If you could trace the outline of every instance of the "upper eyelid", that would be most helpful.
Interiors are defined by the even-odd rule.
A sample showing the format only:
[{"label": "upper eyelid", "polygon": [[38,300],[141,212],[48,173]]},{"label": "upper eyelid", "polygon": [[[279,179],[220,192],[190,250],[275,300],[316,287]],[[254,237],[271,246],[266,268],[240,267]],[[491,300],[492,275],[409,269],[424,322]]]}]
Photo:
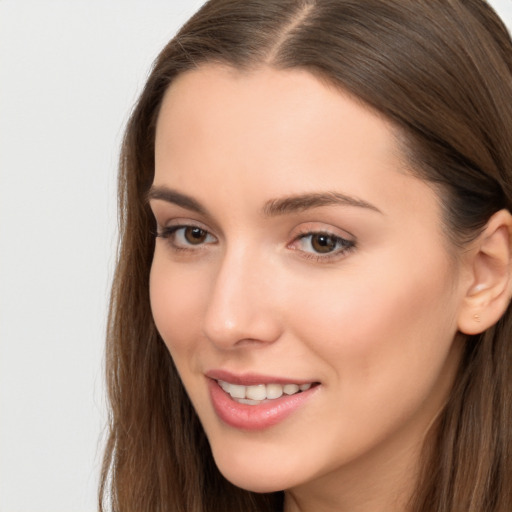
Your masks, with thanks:
[{"label": "upper eyelid", "polygon": [[326,231],[312,231],[304,233],[298,235],[291,241],[289,245],[294,243],[305,238],[310,237],[317,235],[325,235],[327,236],[343,242],[354,247],[356,246],[357,242],[356,240]]},{"label": "upper eyelid", "polygon": [[333,261],[344,256],[348,252],[358,247],[358,241],[357,237],[345,229],[335,226],[331,224],[317,221],[303,224],[298,227],[293,235],[291,240],[287,245],[290,249],[295,244],[300,243],[303,239],[317,235],[326,235],[337,240],[343,246],[330,253],[319,254],[311,253],[308,251],[301,251],[306,255],[315,256],[319,261],[323,260],[326,262],[330,259]]},{"label": "upper eyelid", "polygon": [[198,228],[203,231],[204,231],[209,235],[218,240],[218,238],[211,230],[203,226],[198,223],[188,223],[190,224],[182,223],[177,223],[175,224],[170,224],[163,226],[157,226],[159,232],[169,232],[175,233],[181,229],[194,228]]},{"label": "upper eyelid", "polygon": [[[223,231],[215,221],[212,215],[198,203],[194,199],[171,190],[157,188],[149,192],[146,198],[148,204],[155,218],[158,222],[157,215],[157,205],[162,205],[163,208],[173,207],[185,212],[184,215],[178,215],[174,218],[182,218],[192,222],[197,222],[201,224],[211,233],[215,232],[222,236]],[[354,200],[343,195],[341,201],[339,198],[333,199],[331,198],[340,194],[330,194],[305,194],[305,198],[311,200],[313,204],[309,204],[306,208],[298,208],[297,211],[286,213],[282,212],[266,213],[266,217],[270,219],[284,215],[295,216],[298,214],[311,213],[316,210],[336,204],[347,205],[376,211],[382,213],[377,208],[360,200]],[[309,221],[305,220],[300,224],[318,224],[329,225],[329,228],[317,228],[310,230],[313,232],[327,232],[336,236],[343,238],[345,234],[355,239],[355,236],[347,230],[338,228],[327,222],[321,220],[315,221]],[[303,197],[301,196],[288,198],[288,200],[294,203]],[[271,209],[270,205],[274,203],[272,201],[265,205]],[[205,220],[198,220],[195,216],[203,217]],[[167,197],[168,193],[172,193],[172,198]],[[278,205],[280,202],[287,203],[285,200],[277,201]],[[178,200],[173,196],[178,195]],[[343,234],[337,234],[340,230]]]},{"label": "upper eyelid", "polygon": [[[290,230],[289,235],[289,240],[286,244],[287,246],[293,243],[300,238],[310,235],[320,234],[324,234],[348,241],[354,244],[357,242],[357,237],[347,230],[336,226],[328,222],[319,220],[302,222]],[[196,219],[183,216],[170,217],[168,221],[158,222],[164,218],[159,219],[155,212],[153,211],[157,227],[157,232],[168,228],[193,227],[197,227],[205,231],[210,235],[219,240],[223,238],[223,232],[211,228],[206,222]]]},{"label": "upper eyelid", "polygon": [[[194,225],[188,225],[178,224],[157,229],[155,236],[156,238],[160,238],[167,242],[175,251],[189,251],[187,252],[204,250],[204,246],[218,243],[217,237],[207,230],[203,230],[200,226]],[[183,244],[176,242],[175,237],[178,231],[187,229],[188,228],[198,228],[201,230],[206,232],[214,241],[205,241],[198,244],[185,243]]]},{"label": "upper eyelid", "polygon": [[[199,219],[204,215],[193,210],[187,211],[187,208],[157,199],[149,199],[148,203],[152,214],[158,227],[164,228],[173,223],[186,226],[198,226],[212,234],[217,233],[222,234],[222,231],[212,218],[207,215],[204,216],[204,220]],[[169,208],[175,206],[180,210],[180,214],[175,211],[169,210]],[[161,209],[156,205],[161,204]]]},{"label": "upper eyelid", "polygon": [[[331,252],[323,253],[311,251],[299,250],[294,249],[300,254],[300,258],[311,261],[314,261],[321,264],[335,264],[349,256],[349,254],[357,249],[357,244],[354,242],[342,239],[349,243]],[[296,243],[297,239],[293,242]]]},{"label": "upper eyelid", "polygon": [[[357,247],[356,241],[352,240],[324,231],[312,231],[312,232],[300,234],[294,237],[286,246],[288,249],[292,249],[292,245],[298,242],[303,238],[320,234],[325,234],[343,242],[342,246],[331,252],[325,253],[319,253],[302,250],[298,251],[303,255],[301,257],[308,260],[314,260],[318,262],[329,263],[333,263],[345,257],[353,250]],[[218,238],[209,231],[205,230],[209,236],[213,238],[215,242],[203,242],[199,244],[186,244],[182,246],[174,241],[169,241],[176,251],[188,251],[186,252],[206,250],[206,245],[217,244]],[[167,239],[172,237],[177,231],[191,227],[197,227],[203,229],[196,225],[189,225],[178,224],[169,226],[158,232],[155,235]],[[164,233],[167,229],[170,233]]]},{"label": "upper eyelid", "polygon": [[325,235],[331,237],[335,239],[342,240],[348,242],[355,243],[355,239],[353,240],[352,238],[345,236],[340,235],[327,230],[325,231],[310,231],[298,234],[294,239],[295,240],[308,237],[310,236],[321,235]]},{"label": "upper eyelid", "polygon": [[155,216],[156,223],[158,228],[164,230],[164,229],[177,228],[184,227],[182,228],[193,227],[197,227],[205,231],[214,236],[212,229],[203,222],[193,219],[177,218],[173,218],[168,221],[164,222],[159,222],[157,217]]},{"label": "upper eyelid", "polygon": [[357,237],[348,230],[333,226],[332,224],[328,224],[318,221],[313,222],[306,222],[294,229],[298,232],[293,236],[296,238],[301,236],[305,236],[313,234],[325,234],[355,242]]}]

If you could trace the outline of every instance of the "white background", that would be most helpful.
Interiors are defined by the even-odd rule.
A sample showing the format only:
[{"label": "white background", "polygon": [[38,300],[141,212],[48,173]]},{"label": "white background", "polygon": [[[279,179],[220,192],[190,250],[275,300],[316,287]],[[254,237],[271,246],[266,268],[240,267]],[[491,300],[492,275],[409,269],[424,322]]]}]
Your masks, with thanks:
[{"label": "white background", "polygon": [[[101,433],[106,420],[103,384],[103,346],[109,285],[113,270],[116,236],[116,163],[123,126],[157,52],[203,0],[108,0],[0,0],[0,512],[91,512],[96,510],[96,489],[101,458]],[[491,2],[512,28],[512,0],[496,0]]]}]

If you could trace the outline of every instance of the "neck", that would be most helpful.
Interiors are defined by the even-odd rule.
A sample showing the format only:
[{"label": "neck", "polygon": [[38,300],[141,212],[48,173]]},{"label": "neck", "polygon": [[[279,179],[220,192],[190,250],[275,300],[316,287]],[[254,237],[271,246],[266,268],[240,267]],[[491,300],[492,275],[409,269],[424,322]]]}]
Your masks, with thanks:
[{"label": "neck", "polygon": [[390,512],[406,512],[408,503],[414,491],[418,476],[422,446],[417,439],[405,445],[403,437],[381,449],[377,450],[352,464],[348,464],[337,470],[289,490],[285,494],[285,512]]}]

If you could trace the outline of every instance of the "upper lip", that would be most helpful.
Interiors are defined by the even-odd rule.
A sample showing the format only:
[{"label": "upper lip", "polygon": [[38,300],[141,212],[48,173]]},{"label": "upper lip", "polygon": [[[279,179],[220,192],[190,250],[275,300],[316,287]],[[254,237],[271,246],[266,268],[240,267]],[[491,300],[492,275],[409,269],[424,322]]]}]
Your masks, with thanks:
[{"label": "upper lip", "polygon": [[219,380],[235,384],[247,386],[262,384],[281,384],[283,385],[292,383],[297,385],[313,383],[314,381],[310,380],[272,376],[253,373],[248,373],[236,374],[226,370],[220,369],[212,369],[204,374],[209,378],[215,380]]}]

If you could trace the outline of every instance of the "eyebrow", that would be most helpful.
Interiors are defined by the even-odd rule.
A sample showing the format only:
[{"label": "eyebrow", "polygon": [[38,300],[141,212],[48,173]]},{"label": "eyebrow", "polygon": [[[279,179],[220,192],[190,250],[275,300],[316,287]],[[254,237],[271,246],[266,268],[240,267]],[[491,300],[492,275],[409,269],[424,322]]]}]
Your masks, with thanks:
[{"label": "eyebrow", "polygon": [[[262,211],[265,216],[271,217],[285,215],[325,206],[339,205],[363,208],[382,213],[380,209],[368,202],[355,197],[348,196],[337,192],[319,192],[317,193],[308,193],[269,200],[265,204]],[[209,216],[208,212],[196,199],[164,186],[152,186],[146,195],[147,201],[154,200],[162,200],[176,205],[205,216]]]},{"label": "eyebrow", "polygon": [[156,186],[152,186],[146,195],[146,199],[149,203],[150,200],[162,200],[176,205],[197,213],[203,215],[208,215],[208,213],[204,207],[197,201],[193,198],[177,191],[166,187]]},{"label": "eyebrow", "polygon": [[336,192],[321,192],[317,193],[311,193],[298,195],[267,201],[263,209],[265,216],[279,216],[325,206],[338,205],[355,207],[369,209],[382,214],[382,211],[370,203],[360,199]]}]

